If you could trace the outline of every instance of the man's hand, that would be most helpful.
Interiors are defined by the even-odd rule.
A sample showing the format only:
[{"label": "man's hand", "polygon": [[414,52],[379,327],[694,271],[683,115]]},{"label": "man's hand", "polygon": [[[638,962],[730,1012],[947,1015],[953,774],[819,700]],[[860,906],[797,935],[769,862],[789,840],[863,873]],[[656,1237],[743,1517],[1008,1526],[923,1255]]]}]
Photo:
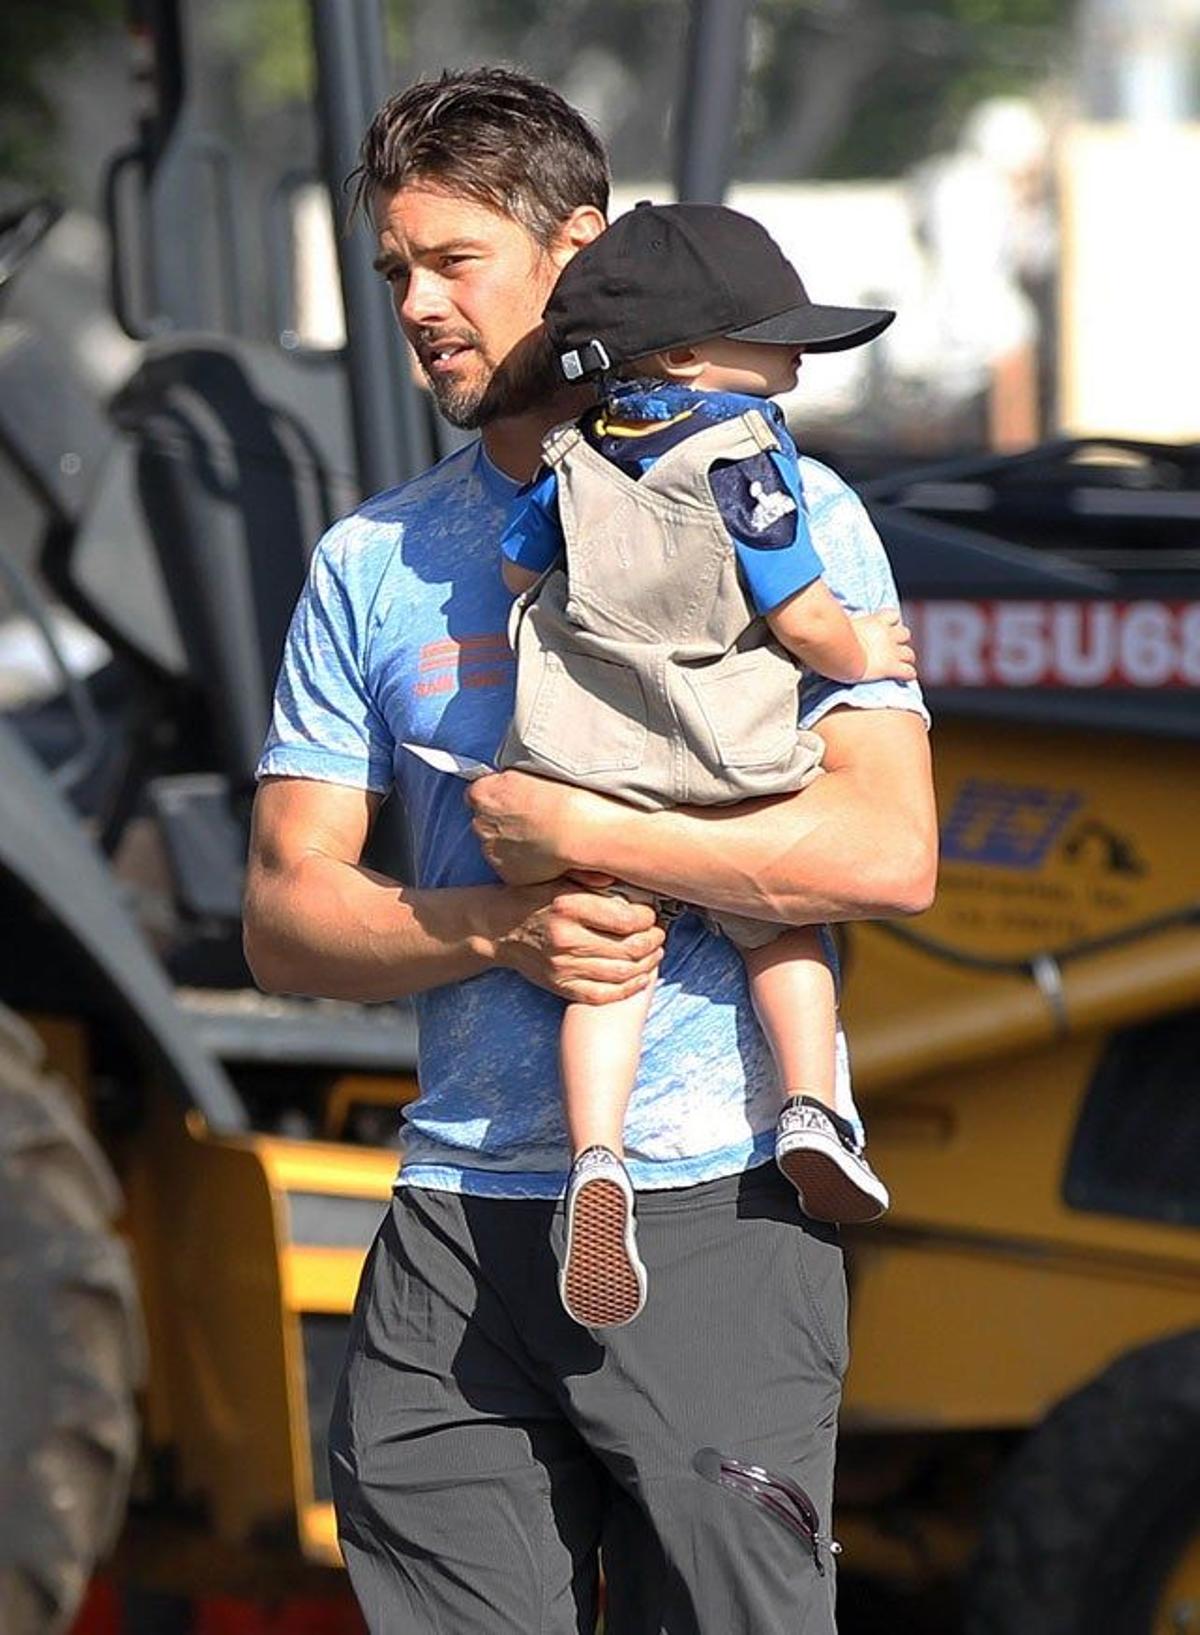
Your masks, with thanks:
[{"label": "man's hand", "polygon": [[647,811],[598,794],[514,771],[479,779],[469,790],[476,831],[491,865],[510,882],[529,882],[578,870],[600,871],[666,897],[790,925],[921,912],[930,904],[936,875],[937,832],[926,727],[917,714],[895,709],[856,709],[842,705],[820,720],[827,774],[802,791],[732,805]]},{"label": "man's hand", "polygon": [[577,856],[581,831],[591,822],[612,818],[615,809],[629,810],[606,796],[515,770],[478,778],[467,786],[465,797],[474,814],[472,825],[487,861],[504,882],[515,885],[527,885],[554,879],[567,872]]},{"label": "man's hand", "polygon": [[545,890],[529,889],[532,908],[494,942],[491,952],[495,963],[515,970],[531,982],[569,1001],[603,1004],[623,999],[647,986],[661,961],[665,937],[650,906],[586,890],[578,890],[565,882],[548,902]]}]

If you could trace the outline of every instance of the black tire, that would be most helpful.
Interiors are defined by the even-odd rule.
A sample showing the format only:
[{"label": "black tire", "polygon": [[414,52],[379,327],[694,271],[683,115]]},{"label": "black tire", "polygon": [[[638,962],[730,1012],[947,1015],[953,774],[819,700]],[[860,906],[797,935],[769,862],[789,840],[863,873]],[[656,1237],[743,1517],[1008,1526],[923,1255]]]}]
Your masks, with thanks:
[{"label": "black tire", "polygon": [[1160,1603],[1170,1572],[1200,1528],[1200,1330],[1173,1337],[1124,1356],[1091,1383],[1058,1405],[1023,1443],[998,1482],[986,1516],[979,1551],[966,1583],[965,1635],[1156,1635],[1179,1628]]},{"label": "black tire", "polygon": [[0,1629],[7,1635],[56,1635],[68,1626],[95,1564],[112,1546],[121,1525],[138,1438],[135,1392],[142,1376],[144,1350],[136,1286],[127,1252],[112,1230],[121,1195],[106,1160],[84,1126],[69,1091],[44,1069],[39,1041],[13,1014],[0,1005]]}]

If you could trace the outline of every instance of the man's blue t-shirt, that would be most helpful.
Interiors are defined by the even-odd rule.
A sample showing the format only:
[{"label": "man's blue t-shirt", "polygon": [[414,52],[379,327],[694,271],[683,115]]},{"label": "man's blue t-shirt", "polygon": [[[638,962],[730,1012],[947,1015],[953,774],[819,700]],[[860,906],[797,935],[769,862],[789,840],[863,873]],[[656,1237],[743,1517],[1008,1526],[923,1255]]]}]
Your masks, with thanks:
[{"label": "man's blue t-shirt", "polygon": [[[512,599],[502,583],[498,542],[518,484],[498,472],[475,442],[408,484],[377,496],[332,528],[317,546],[288,637],[260,774],[292,776],[384,792],[395,786],[409,816],[417,886],[434,889],[495,881],[470,826],[462,782],[401,749],[404,740],[436,745],[486,761],[494,758],[514,704],[514,664],[505,633]],[[403,1183],[507,1197],[548,1197],[562,1192],[569,1158],[561,1107],[557,1055],[562,1002],[509,970],[495,970],[418,995],[420,1098],[405,1111]],[[689,912],[671,926],[625,1127],[631,1177],[638,1189],[679,1187],[738,1172],[770,1158],[779,1095],[771,1056],[753,1014],[740,952]],[[810,527],[831,589],[854,611],[870,611],[897,601],[881,545],[859,501],[838,477],[814,461],[801,460]],[[843,685],[812,677],[803,688],[803,723],[810,726],[836,705],[924,711],[915,685],[890,682]],[[853,1115],[843,1050],[838,1101]]]}]

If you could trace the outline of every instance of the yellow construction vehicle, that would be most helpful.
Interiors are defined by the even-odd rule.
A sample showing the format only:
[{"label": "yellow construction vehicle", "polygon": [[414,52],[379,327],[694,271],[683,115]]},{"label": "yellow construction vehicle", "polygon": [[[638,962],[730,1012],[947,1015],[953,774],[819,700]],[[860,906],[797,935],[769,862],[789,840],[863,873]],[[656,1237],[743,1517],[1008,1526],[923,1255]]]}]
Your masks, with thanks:
[{"label": "yellow construction vehicle", "polygon": [[[207,261],[176,253],[165,173],[181,165],[177,4],[139,0],[150,99],[139,144],[113,167],[109,196],[143,189],[159,233],[117,259],[116,307],[129,331],[151,336],[136,372],[111,405],[71,385],[45,336],[14,320],[0,321],[0,450],[46,513],[36,581],[2,548],[10,590],[58,660],[59,686],[8,702],[0,722],[0,1627],[6,1635],[64,1631],[95,1564],[115,1549],[115,1575],[189,1600],[217,1588],[264,1595],[341,1586],[323,1443],[358,1272],[395,1178],[397,1108],[414,1095],[415,1027],[408,1009],[269,999],[253,991],[240,952],[238,909],[249,792],[283,631],[320,526],[374,488],[428,459],[434,440],[395,361],[384,294],[361,287],[348,306],[383,326],[350,337],[349,414],[343,358],[169,328],[207,294]],[[846,1568],[907,1591],[962,1580],[972,1635],[1174,1635],[1200,1624],[1200,873],[1195,857],[1200,469],[1195,450],[1064,443],[1021,458],[879,479],[870,496],[911,612],[933,708],[944,860],[937,906],[917,921],[844,930],[845,1016],[874,1159],[895,1194],[891,1216],[851,1239],[852,1345],[837,1511]],[[332,177],[380,90],[362,6],[313,3]],[[54,212],[38,205],[0,223],[0,288],[33,256]],[[106,665],[83,682],[63,642],[61,605],[106,643]],[[403,835],[384,807],[376,862],[403,873]],[[191,154],[224,200],[225,159],[208,144]],[[362,271],[349,240],[339,247],[348,284]]]}]

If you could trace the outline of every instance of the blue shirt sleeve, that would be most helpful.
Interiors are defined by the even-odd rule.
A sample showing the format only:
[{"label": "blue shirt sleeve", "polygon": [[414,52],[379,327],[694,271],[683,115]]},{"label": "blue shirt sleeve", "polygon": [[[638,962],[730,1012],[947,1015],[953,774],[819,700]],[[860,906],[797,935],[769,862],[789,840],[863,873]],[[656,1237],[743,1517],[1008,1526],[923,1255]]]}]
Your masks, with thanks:
[{"label": "blue shirt sleeve", "polygon": [[765,615],[822,575],[823,566],[811,540],[804,495],[797,461],[777,449],[712,470],[709,484],[734,544],[742,577],[756,613]]},{"label": "blue shirt sleeve", "polygon": [[515,564],[541,574],[554,563],[564,546],[557,500],[557,480],[553,471],[545,470],[516,496],[500,541],[502,554]]},{"label": "blue shirt sleeve", "polygon": [[[809,528],[824,567],[824,581],[849,614],[873,612],[901,605],[884,547],[861,500],[836,474],[818,462],[802,458],[802,481],[808,500]],[[929,718],[918,683],[893,680],[841,683],[806,670],[802,681],[801,725],[809,729],[835,707],[902,709],[919,715],[928,726]]]},{"label": "blue shirt sleeve", "polygon": [[289,629],[276,688],[271,724],[255,776],[286,775],[383,792],[390,790],[393,780],[394,740],[370,690],[364,637],[370,608],[362,605],[362,590],[348,582],[346,547],[362,523],[354,516],[335,526],[317,546]]}]

